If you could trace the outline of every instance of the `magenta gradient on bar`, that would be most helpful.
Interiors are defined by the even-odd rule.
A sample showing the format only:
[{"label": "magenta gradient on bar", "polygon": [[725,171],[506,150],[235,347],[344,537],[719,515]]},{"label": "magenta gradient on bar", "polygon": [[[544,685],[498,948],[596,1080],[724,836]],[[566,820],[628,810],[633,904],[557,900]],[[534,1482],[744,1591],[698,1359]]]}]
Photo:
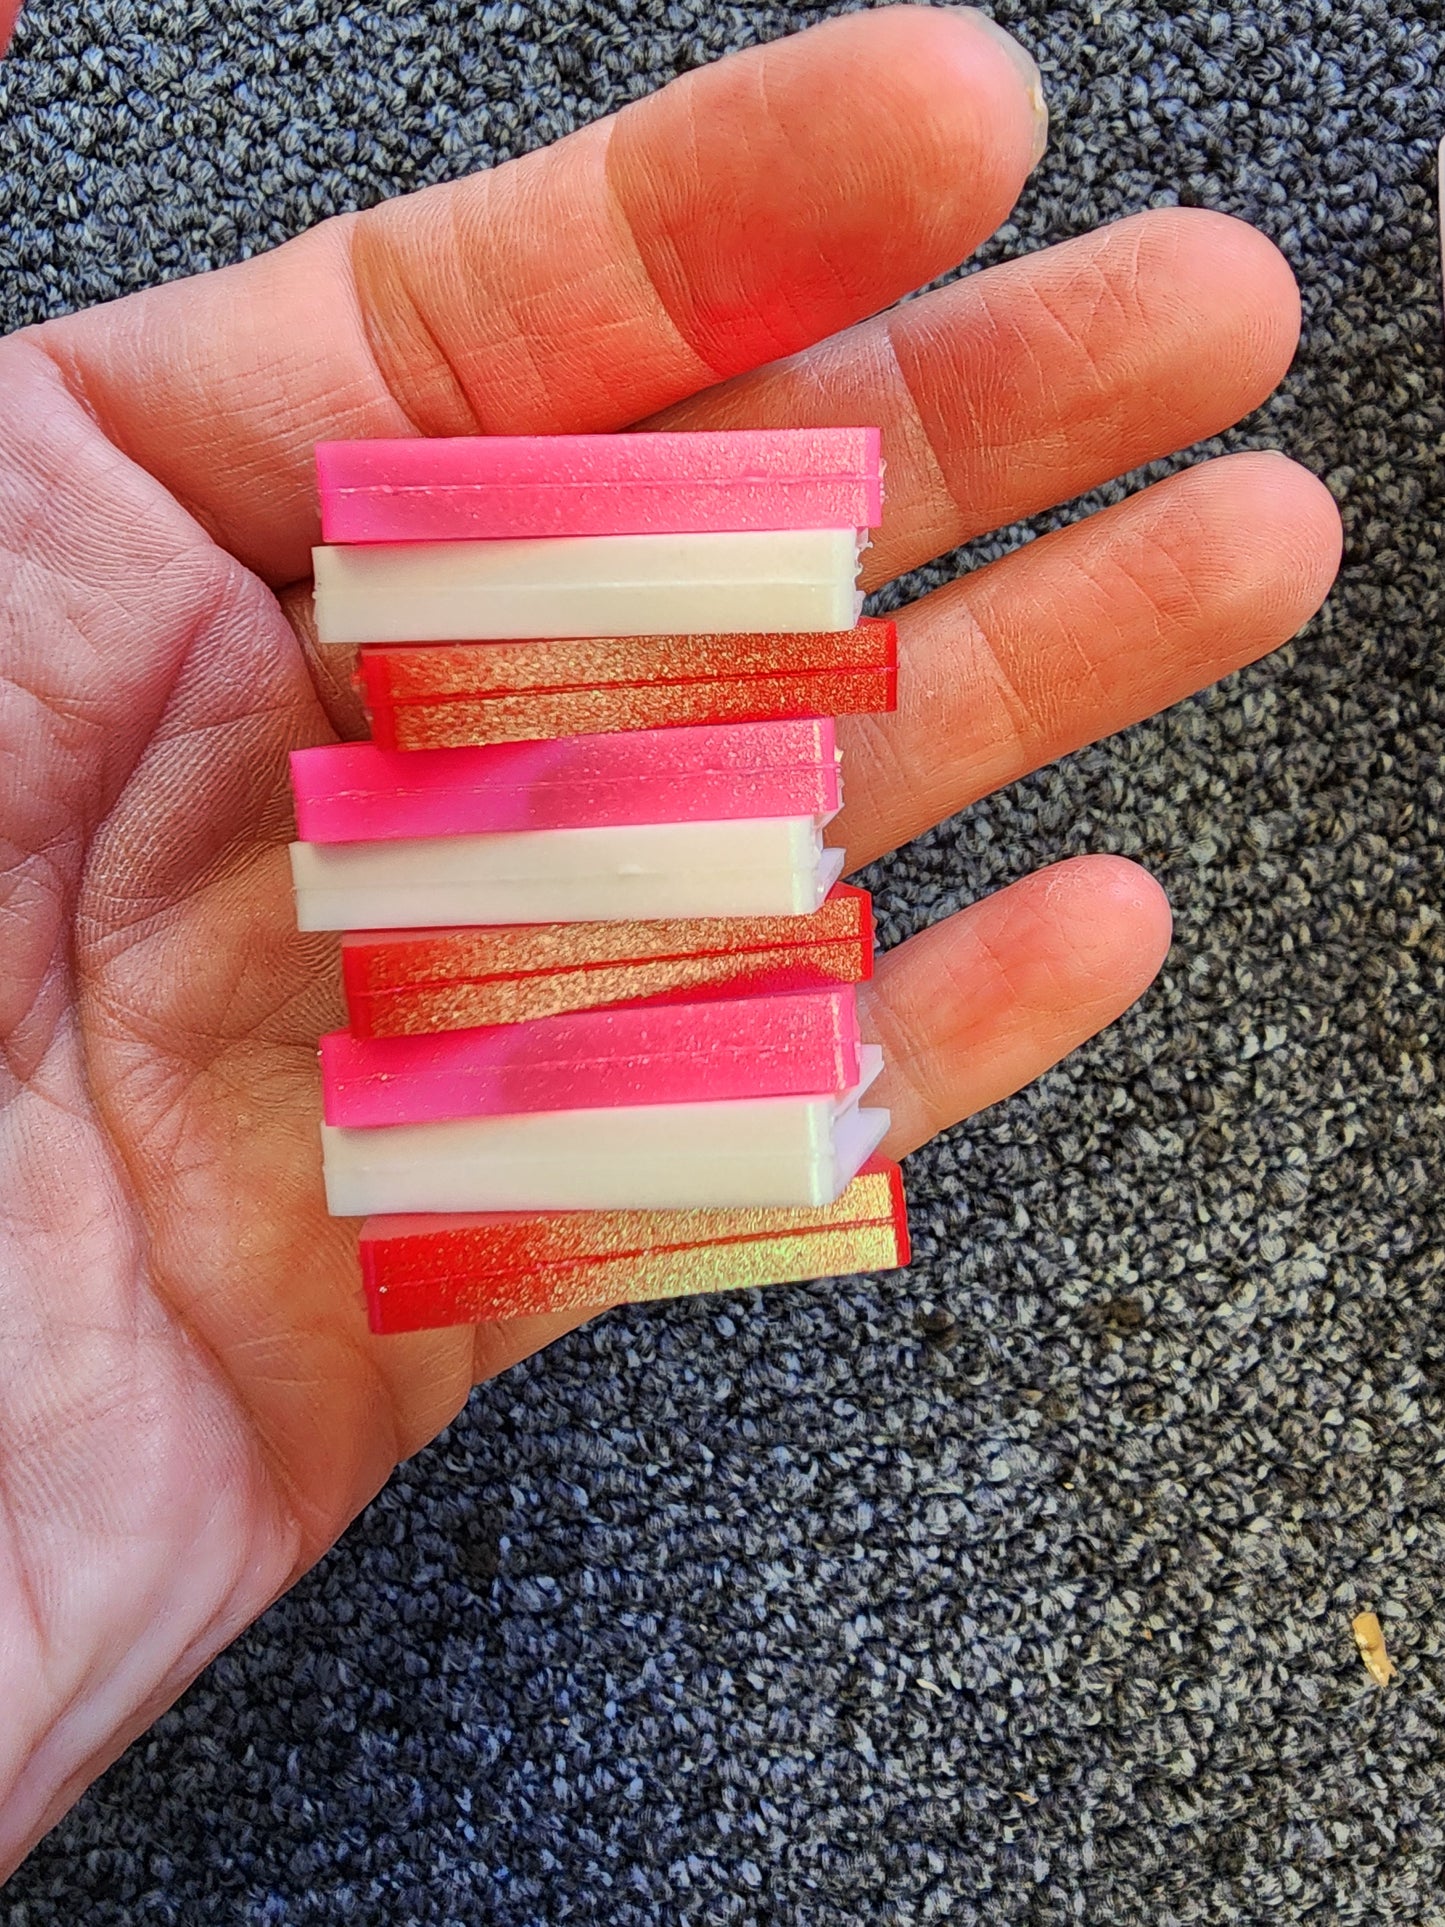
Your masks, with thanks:
[{"label": "magenta gradient on bar", "polygon": [[329,843],[506,832],[833,814],[841,803],[833,720],[812,718],[569,737],[555,740],[415,751],[384,750],[365,742],[293,751],[290,764],[299,836],[306,842]]},{"label": "magenta gradient on bar", "polygon": [[348,1031],[331,1032],[319,1041],[326,1122],[337,1126],[372,1127],[544,1111],[843,1093],[859,1080],[860,1068],[856,988],[851,986],[692,1004],[618,1006],[484,1028],[382,1038],[361,1038]]}]

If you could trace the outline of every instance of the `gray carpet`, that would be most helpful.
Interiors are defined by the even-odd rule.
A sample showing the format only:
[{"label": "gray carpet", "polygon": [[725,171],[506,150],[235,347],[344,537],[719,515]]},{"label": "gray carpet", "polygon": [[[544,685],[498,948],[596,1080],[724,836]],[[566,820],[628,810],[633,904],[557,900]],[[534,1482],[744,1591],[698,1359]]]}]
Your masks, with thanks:
[{"label": "gray carpet", "polygon": [[[1433,142],[1445,119],[1445,6],[1353,0],[1160,8],[1005,0],[998,11],[1042,57],[1056,120],[1053,149],[1001,245],[1034,247],[1139,207],[1185,200],[1248,216],[1280,242],[1303,278],[1308,340],[1291,382],[1238,439],[1285,444],[1331,481],[1349,521],[1347,568],[1332,606],[1299,644],[1213,693],[991,800],[876,872],[890,938],[1040,863],[1085,848],[1135,853],[1168,884],[1179,936],[1161,985],[1135,1014],[1032,1090],[912,1161],[918,1263],[910,1275],[615,1313],[477,1396],[449,1436],[407,1468],[318,1571],[209,1671],[34,1855],[0,1901],[10,1927],[180,1922],[593,1923],[1438,1923],[1445,1919],[1444,1330],[1441,1320],[1445,1140],[1436,1056],[1445,963],[1442,876],[1442,348],[1435,254]],[[4,321],[13,324],[262,248],[324,214],[519,152],[733,45],[803,24],[827,9],[630,0],[285,0],[278,7],[144,0],[34,0],[0,81]],[[1379,1609],[1402,1673],[1387,1695],[1369,1685],[1347,1625],[1362,1605]]]}]

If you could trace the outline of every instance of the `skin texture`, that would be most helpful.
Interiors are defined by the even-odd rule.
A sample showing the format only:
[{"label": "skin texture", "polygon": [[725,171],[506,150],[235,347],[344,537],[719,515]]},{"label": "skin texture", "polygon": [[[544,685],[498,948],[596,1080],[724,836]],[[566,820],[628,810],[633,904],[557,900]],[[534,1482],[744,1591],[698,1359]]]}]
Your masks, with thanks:
[{"label": "skin texture", "polygon": [[[340,1021],[333,940],[295,933],[286,874],[286,752],[356,725],[308,647],[305,572],[315,525],[309,448],[317,437],[843,421],[881,422],[890,483],[886,526],[868,557],[871,582],[1230,424],[1286,371],[1299,321],[1290,271],[1268,243],[1227,218],[1183,211],[1148,214],[882,313],[965,256],[1003,218],[1042,147],[1041,100],[1027,60],[975,15],[899,8],[855,16],[700,71],[558,146],[486,175],[329,223],[264,259],[56,322],[0,344],[0,1039],[0,1871],[12,1864],[121,1747],[330,1543],[390,1472],[455,1413],[470,1387],[559,1334],[557,1319],[377,1341],[368,1336],[355,1279],[355,1228],[323,1215],[314,1038]],[[1007,780],[1199,688],[1287,639],[1321,602],[1338,563],[1338,519],[1323,488],[1283,458],[1260,454],[1203,465],[931,595],[902,614],[903,702],[897,717],[849,722],[848,851],[864,861]],[[1027,878],[891,952],[869,994],[869,1025],[889,1048],[895,1155],[1034,1077],[1141,994],[1169,945],[1168,906],[1141,870],[1103,855]]]}]

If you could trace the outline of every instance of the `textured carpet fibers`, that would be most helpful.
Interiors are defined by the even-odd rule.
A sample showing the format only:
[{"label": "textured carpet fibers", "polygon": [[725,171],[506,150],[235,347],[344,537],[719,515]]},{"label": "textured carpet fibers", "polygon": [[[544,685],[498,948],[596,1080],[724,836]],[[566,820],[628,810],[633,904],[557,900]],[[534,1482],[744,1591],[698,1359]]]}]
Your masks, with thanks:
[{"label": "textured carpet fibers", "polygon": [[[990,257],[1180,199],[1249,217],[1284,247],[1304,285],[1307,343],[1287,387],[1235,440],[1286,445],[1330,480],[1350,525],[1345,576],[1329,610],[1296,645],[1210,694],[1015,787],[878,867],[872,881],[889,941],[1043,862],[1093,848],[1135,854],[1167,884],[1179,937],[1160,985],[1136,1013],[1031,1090],[911,1161],[918,1262],[911,1274],[614,1313],[478,1395],[446,1438],[407,1467],[338,1548],[82,1800],[0,1899],[11,1927],[179,1922],[693,1923],[1438,1922],[1445,1920],[1444,1335],[1440,1320],[1445,1131],[1436,1065],[1442,986],[1442,353],[1434,247],[1433,142],[1445,119],[1445,7],[1378,0],[1159,8],[1005,0],[998,13],[1040,54],[1055,116],[1051,153]],[[820,9],[656,1],[34,0],[0,78],[5,322],[14,324],[265,248],[320,216],[524,151],[724,50],[808,23]],[[1364,1606],[1379,1611],[1401,1675],[1385,1695],[1369,1683],[1347,1623]]]}]

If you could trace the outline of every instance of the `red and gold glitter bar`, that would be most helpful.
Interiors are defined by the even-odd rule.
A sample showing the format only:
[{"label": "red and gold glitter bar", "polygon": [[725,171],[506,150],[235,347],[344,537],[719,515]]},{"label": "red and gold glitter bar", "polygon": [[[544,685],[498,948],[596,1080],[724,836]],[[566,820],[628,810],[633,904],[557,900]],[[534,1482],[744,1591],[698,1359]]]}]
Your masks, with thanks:
[{"label": "red and gold glitter bar", "polygon": [[347,933],[341,952],[350,1028],[359,1037],[380,1038],[512,1023],[624,1003],[698,1000],[816,988],[867,981],[873,968],[873,919],[869,893],[837,883],[818,910],[807,915],[524,925]]},{"label": "red and gold glitter bar", "polygon": [[366,1220],[361,1233],[361,1261],[372,1331],[389,1334],[544,1313],[899,1268],[910,1260],[907,1218],[900,1169],[893,1163],[874,1157],[833,1204],[808,1209],[752,1208],[380,1217]]},{"label": "red and gold glitter bar", "polygon": [[362,647],[357,674],[378,746],[388,750],[424,750],[673,727],[892,711],[896,706],[896,632],[891,620],[865,618],[851,631],[827,633],[727,634]]}]

